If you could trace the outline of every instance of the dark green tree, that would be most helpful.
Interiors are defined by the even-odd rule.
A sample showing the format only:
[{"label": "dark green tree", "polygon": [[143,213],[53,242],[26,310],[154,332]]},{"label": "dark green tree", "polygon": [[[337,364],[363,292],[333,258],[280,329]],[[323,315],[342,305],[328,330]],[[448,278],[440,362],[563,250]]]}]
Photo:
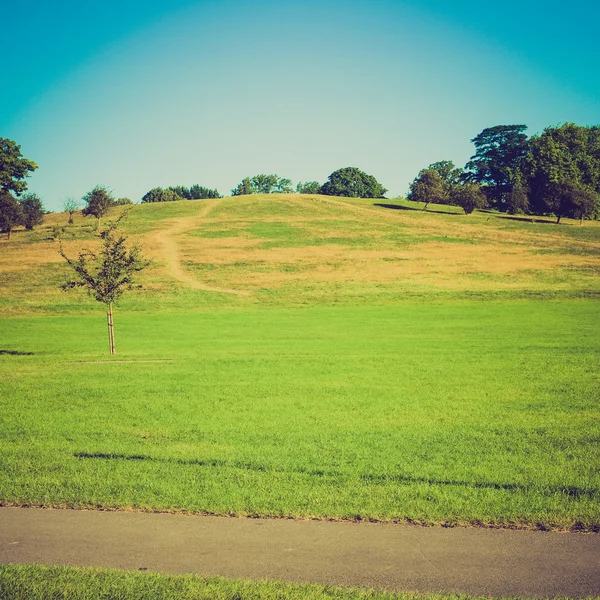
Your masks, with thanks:
[{"label": "dark green tree", "polygon": [[8,241],[11,239],[11,233],[13,228],[23,224],[23,208],[14,197],[8,192],[0,190],[0,232],[7,234]]},{"label": "dark green tree", "polygon": [[116,354],[114,333],[113,304],[117,303],[125,291],[141,287],[135,284],[134,275],[148,266],[149,262],[142,257],[140,248],[136,246],[127,249],[127,239],[118,231],[119,224],[125,213],[117,221],[102,229],[98,234],[101,241],[99,252],[87,250],[79,254],[78,259],[70,259],[66,254],[60,241],[59,252],[73,270],[75,275],[61,286],[64,291],[80,287],[86,289],[93,298],[107,306],[107,317],[110,355]]},{"label": "dark green tree", "polygon": [[501,125],[484,129],[481,133],[471,140],[477,150],[465,167],[466,172],[465,177],[467,181],[482,184],[491,203],[496,207],[502,210],[506,208],[507,197],[511,190],[513,181],[516,173],[521,167],[528,150],[527,137],[523,132],[527,129],[527,125]]},{"label": "dark green tree", "polygon": [[329,176],[328,181],[321,187],[321,193],[325,195],[350,197],[373,198],[380,198],[384,196],[387,191],[372,175],[369,175],[355,167],[347,167],[335,171]]},{"label": "dark green tree", "polygon": [[176,194],[172,189],[164,189],[160,187],[157,187],[152,189],[148,192],[142,197],[142,203],[167,202],[181,200],[181,197]]},{"label": "dark green tree", "polygon": [[426,210],[429,203],[445,203],[446,197],[444,182],[437,171],[430,167],[421,171],[410,185],[409,191],[407,198],[412,201],[424,203],[423,210]]},{"label": "dark green tree", "polygon": [[488,204],[485,194],[484,194],[480,185],[472,182],[465,182],[455,186],[452,190],[450,197],[450,203],[453,205],[459,206],[463,209],[465,214],[470,214],[477,208],[485,208]]},{"label": "dark green tree", "polygon": [[524,183],[522,174],[518,170],[512,188],[507,197],[507,211],[511,214],[521,214],[529,212],[529,206],[528,189],[526,183]]},{"label": "dark green tree", "polygon": [[320,194],[322,185],[316,181],[312,181],[310,182],[304,182],[306,183],[299,182],[296,187],[296,192],[302,194],[310,194],[315,195]]},{"label": "dark green tree", "polygon": [[562,217],[578,218],[581,222],[596,211],[600,198],[598,194],[590,187],[580,183],[562,180],[549,186],[546,191],[547,195],[545,202],[547,209],[557,217],[556,223],[559,224]]},{"label": "dark green tree", "polygon": [[[582,206],[588,206],[588,201],[581,200],[591,192],[600,195],[600,127],[582,127],[569,122],[559,127],[548,127],[538,136],[534,136],[529,143],[530,150],[525,161],[523,170],[530,192],[531,211],[538,214],[551,213],[558,217],[575,215],[573,206],[583,202]],[[590,215],[596,211],[592,207]],[[569,198],[574,198],[575,205]]]},{"label": "dark green tree", "polygon": [[452,161],[445,160],[433,163],[427,168],[435,170],[442,180],[444,188],[443,200],[439,203],[448,204],[450,200],[450,195],[454,186],[459,184],[464,176],[464,171],[461,167],[456,167]]},{"label": "dark green tree", "polygon": [[22,157],[20,150],[20,146],[10,139],[0,138],[0,191],[7,192],[13,191],[17,196],[27,189],[27,185],[24,179],[26,177],[38,167],[35,163]]},{"label": "dark green tree", "polygon": [[27,230],[32,230],[34,226],[41,224],[44,218],[44,208],[41,200],[35,193],[28,193],[21,197],[18,201],[22,208],[23,215],[22,218],[22,225],[24,225]]},{"label": "dark green tree", "polygon": [[211,189],[195,184],[190,187],[190,195],[191,199],[215,199],[221,197],[217,189]]},{"label": "dark green tree", "polygon": [[190,192],[190,190],[184,186],[171,186],[166,189],[173,191],[180,199],[192,199]]},{"label": "dark green tree", "polygon": [[116,201],[106,186],[98,185],[83,196],[82,200],[85,206],[82,211],[83,216],[94,216],[97,220],[97,228],[99,225],[101,217],[105,216],[110,208]]},{"label": "dark green tree", "polygon": [[248,195],[256,193],[253,186],[252,181],[250,177],[245,177],[231,192],[231,196]]}]

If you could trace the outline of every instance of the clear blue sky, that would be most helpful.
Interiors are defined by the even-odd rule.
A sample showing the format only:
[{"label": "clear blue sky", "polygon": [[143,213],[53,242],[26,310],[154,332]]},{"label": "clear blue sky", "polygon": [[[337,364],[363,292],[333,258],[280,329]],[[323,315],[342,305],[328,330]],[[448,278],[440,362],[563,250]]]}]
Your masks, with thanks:
[{"label": "clear blue sky", "polygon": [[150,187],[198,183],[227,193],[245,176],[265,171],[298,180],[325,180],[334,169],[354,165],[374,175],[389,190],[388,197],[404,194],[418,170],[437,160],[450,159],[462,167],[474,150],[469,140],[486,127],[501,124],[525,123],[531,135],[550,125],[571,121],[584,125],[600,124],[600,46],[597,42],[600,3],[588,1],[510,0],[499,2],[423,0],[403,1],[379,0],[104,0],[43,2],[35,0],[3,6],[3,84],[0,99],[0,135],[21,144],[23,154],[41,166],[29,180],[29,189],[41,195],[47,208],[57,210],[67,196],[80,197],[96,184],[106,184],[118,195],[138,201]]}]

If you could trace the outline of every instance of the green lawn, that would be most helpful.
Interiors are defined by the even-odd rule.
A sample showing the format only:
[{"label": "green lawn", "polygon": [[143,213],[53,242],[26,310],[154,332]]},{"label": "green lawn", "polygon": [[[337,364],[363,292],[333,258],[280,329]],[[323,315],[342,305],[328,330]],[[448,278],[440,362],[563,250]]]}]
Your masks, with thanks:
[{"label": "green lawn", "polygon": [[178,576],[153,573],[132,572],[89,568],[0,565],[0,597],[4,600],[95,600],[102,598],[125,600],[459,600],[475,600],[475,597],[436,594],[386,593],[382,591],[343,588],[310,584],[295,584],[266,581],[249,581],[192,575]]},{"label": "green lawn", "polygon": [[406,302],[396,305],[287,308],[250,305],[219,310],[143,313],[124,310],[116,313],[117,357],[107,356],[104,313],[15,317],[0,319],[0,502],[8,504],[126,507],[230,514],[417,521],[595,529],[600,528],[599,303],[592,301],[487,301]]}]

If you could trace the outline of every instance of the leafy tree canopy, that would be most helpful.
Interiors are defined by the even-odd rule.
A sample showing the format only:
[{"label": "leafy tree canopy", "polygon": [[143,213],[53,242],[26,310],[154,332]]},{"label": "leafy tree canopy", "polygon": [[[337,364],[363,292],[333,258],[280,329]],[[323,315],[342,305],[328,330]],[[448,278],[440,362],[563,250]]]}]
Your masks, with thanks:
[{"label": "leafy tree canopy", "polygon": [[321,193],[326,195],[352,197],[371,198],[382,198],[387,191],[373,176],[367,174],[355,167],[346,167],[333,172],[329,177],[327,182],[321,187]]},{"label": "leafy tree canopy", "polygon": [[484,130],[470,141],[475,145],[476,151],[464,168],[468,171],[466,177],[468,181],[483,184],[490,199],[499,208],[503,208],[506,196],[510,192],[515,174],[520,168],[527,151],[527,135],[522,133],[527,129],[527,125],[498,125]]},{"label": "leafy tree canopy", "polygon": [[232,196],[255,194],[288,193],[293,193],[292,183],[290,179],[280,177],[276,174],[259,174],[252,177],[245,177],[232,191]]},{"label": "leafy tree canopy", "polygon": [[181,200],[181,197],[175,192],[171,189],[164,189],[160,187],[156,187],[147,192],[142,198],[142,203],[167,202]]},{"label": "leafy tree canopy", "polygon": [[409,192],[407,196],[409,200],[425,203],[424,209],[425,211],[429,203],[445,203],[446,195],[444,182],[437,171],[430,167],[422,170],[410,185]]},{"label": "leafy tree canopy", "polygon": [[6,233],[9,240],[13,228],[22,224],[23,220],[23,208],[11,194],[5,191],[0,190],[0,232]]},{"label": "leafy tree canopy", "polygon": [[95,216],[98,220],[105,215],[106,215],[110,207],[114,205],[115,200],[114,198],[106,186],[98,185],[83,196],[82,200],[85,206],[81,213],[85,216]]},{"label": "leafy tree canopy", "polygon": [[35,193],[28,193],[18,199],[22,209],[22,225],[24,225],[27,230],[33,229],[33,227],[42,223],[44,218],[44,208],[41,200]]},{"label": "leafy tree canopy", "polygon": [[296,192],[302,194],[321,194],[321,184],[315,180],[310,182],[304,182],[306,183],[299,182],[296,187]]},{"label": "leafy tree canopy", "polygon": [[4,192],[12,191],[17,195],[26,190],[27,185],[24,179],[31,172],[38,168],[35,163],[22,157],[20,150],[20,146],[10,139],[0,138],[0,190]]},{"label": "leafy tree canopy", "polygon": [[452,190],[450,196],[450,203],[453,205],[459,206],[463,209],[465,214],[470,214],[477,208],[483,208],[487,206],[487,200],[480,185],[472,182],[465,182],[455,186]]}]

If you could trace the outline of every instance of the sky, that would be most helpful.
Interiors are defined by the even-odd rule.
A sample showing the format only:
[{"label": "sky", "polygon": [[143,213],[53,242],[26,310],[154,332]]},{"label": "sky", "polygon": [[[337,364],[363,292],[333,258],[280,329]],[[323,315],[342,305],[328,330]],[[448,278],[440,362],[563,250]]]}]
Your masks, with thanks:
[{"label": "sky", "polygon": [[600,124],[600,45],[596,44],[600,4],[594,1],[514,0],[495,2],[424,0],[87,0],[46,2],[35,0],[3,6],[3,85],[0,94],[0,136],[20,143],[23,155],[40,166],[28,180],[29,190],[39,194],[48,210],[59,210],[66,197],[80,198],[95,185],[107,185],[115,195],[139,202],[144,193],[156,186],[201,184],[227,194],[246,176],[270,172],[296,181],[324,181],[337,168],[355,166],[375,176],[388,190],[388,198],[404,195],[419,170],[438,160],[451,160],[462,167],[474,152],[470,140],[486,127],[502,124],[526,124],[530,135],[566,121],[588,126]]}]

